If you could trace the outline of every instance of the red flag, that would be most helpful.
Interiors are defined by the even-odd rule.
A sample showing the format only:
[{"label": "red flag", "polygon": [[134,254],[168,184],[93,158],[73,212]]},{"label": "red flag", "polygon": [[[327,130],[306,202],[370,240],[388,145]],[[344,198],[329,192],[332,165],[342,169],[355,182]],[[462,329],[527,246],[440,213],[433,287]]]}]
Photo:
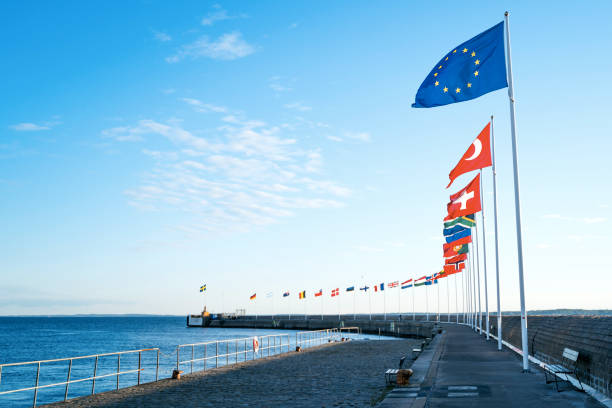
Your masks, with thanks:
[{"label": "red flag", "polygon": [[458,192],[450,196],[451,201],[447,204],[448,216],[443,220],[450,220],[462,216],[476,213],[481,211],[480,192],[480,174],[478,174],[467,186]]},{"label": "red flag", "polygon": [[445,262],[445,264],[454,264],[459,262],[464,261],[467,259],[467,254],[460,254],[462,255],[458,255],[452,258],[447,259]]},{"label": "red flag", "polygon": [[453,249],[456,253],[456,248],[461,246],[462,245],[467,244],[472,242],[472,240],[471,236],[466,236],[468,237],[460,238],[460,239],[450,243],[447,243],[443,244],[443,250],[445,254],[449,251],[453,251]]},{"label": "red flag", "polygon": [[465,268],[465,264],[466,263],[462,262],[454,265],[444,265],[444,274],[448,276],[449,275],[460,272],[461,271]]},{"label": "red flag", "polygon": [[447,187],[448,189],[455,179],[461,175],[471,171],[488,167],[492,165],[491,157],[490,138],[490,122],[489,122],[470,146],[453,170],[449,174],[450,181]]}]

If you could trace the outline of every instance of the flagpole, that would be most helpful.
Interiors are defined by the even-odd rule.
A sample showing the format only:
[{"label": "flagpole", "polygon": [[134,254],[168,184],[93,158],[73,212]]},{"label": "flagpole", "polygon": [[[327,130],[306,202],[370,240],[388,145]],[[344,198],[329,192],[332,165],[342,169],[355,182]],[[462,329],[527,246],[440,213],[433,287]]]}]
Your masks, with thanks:
[{"label": "flagpole", "polygon": [[[469,261],[466,261],[466,265],[467,264],[462,273],[462,300],[463,320],[464,325],[466,322],[466,293],[465,289],[466,275],[467,269],[469,266]],[[468,259],[470,255],[468,253]]]},{"label": "flagpole", "polygon": [[458,299],[457,280],[457,273],[455,273],[455,277],[454,280],[455,282],[456,302],[456,324],[460,323],[459,322],[459,314],[458,303]]},{"label": "flagpole", "polygon": [[440,314],[440,287],[439,283],[437,279],[435,279],[434,282],[435,285],[437,283],[437,320],[439,323],[441,319]]},{"label": "flagpole", "polygon": [[323,304],[323,296],[321,292],[321,301],[320,299],[321,307],[321,320],[323,320],[323,315],[324,311]]},{"label": "flagpole", "polygon": [[401,319],[401,285],[398,285],[397,290],[398,288],[398,319],[402,320]]},{"label": "flagpole", "polygon": [[384,285],[383,287],[383,305],[384,317],[385,322],[386,320],[386,292],[384,292]]},{"label": "flagpole", "polygon": [[448,309],[447,316],[447,322],[451,323],[450,322],[450,285],[450,281],[447,276],[447,311]]},{"label": "flagpole", "polygon": [[502,350],[502,320],[500,302],[500,291],[499,268],[498,230],[497,211],[497,199],[496,176],[495,151],[495,143],[493,121],[493,115],[491,115],[491,142],[492,164],[493,185],[494,205],[494,218],[495,240],[495,249],[496,271],[496,280],[497,302],[497,324],[498,350]]},{"label": "flagpole", "polygon": [[414,273],[413,272],[413,277],[412,286],[413,290],[412,291],[412,295],[413,313],[413,321],[416,321],[415,306],[415,288],[416,288],[415,284],[416,282]]},{"label": "flagpole", "polygon": [[[470,291],[471,285],[471,261],[473,254],[473,249],[471,249],[467,258],[468,261],[466,279],[466,297],[467,309],[466,307],[468,324],[471,328],[472,319],[471,321],[471,289]],[[471,247],[471,243],[467,245]]]},{"label": "flagpole", "polygon": [[[369,302],[369,319],[371,322],[372,318],[371,303],[371,292],[368,292]],[[366,286],[368,285],[364,285],[364,287]]]},{"label": "flagpole", "polygon": [[510,105],[511,130],[512,140],[513,166],[515,193],[515,211],[517,240],[518,266],[520,294],[521,320],[521,330],[523,361],[523,371],[529,371],[528,352],[527,318],[525,305],[524,280],[523,259],[522,236],[521,213],[520,202],[518,161],[517,146],[515,108],[515,100],[513,90],[513,81],[511,55],[509,23],[509,14],[506,10],[505,15],[506,41],[507,49],[508,85],[508,93]]},{"label": "flagpole", "polygon": [[472,270],[473,293],[474,311],[473,313],[474,317],[474,330],[478,333],[478,312],[477,295],[478,295],[476,287],[476,275],[478,258],[477,235],[477,229],[474,235],[476,236],[475,241],[473,244],[473,249],[475,246],[475,258],[473,259]]},{"label": "flagpole", "polygon": [[[426,304],[426,321],[429,321],[428,301],[428,286],[430,285],[425,284]],[[427,279],[426,277],[426,281],[427,283]]]},{"label": "flagpole", "polygon": [[[475,231],[476,259],[477,265],[476,269],[477,273],[478,297],[478,328],[479,334],[482,334],[482,313],[481,296],[480,273],[479,251],[478,238],[478,234],[477,221],[475,224]],[[476,215],[475,218],[476,220]]]},{"label": "flagpole", "polygon": [[489,319],[488,296],[487,266],[486,243],[486,238],[485,215],[484,209],[483,190],[482,185],[483,181],[482,174],[482,169],[480,169],[481,189],[481,199],[482,207],[481,211],[482,227],[483,253],[484,277],[485,308],[486,318],[486,339],[489,340],[490,338]]}]

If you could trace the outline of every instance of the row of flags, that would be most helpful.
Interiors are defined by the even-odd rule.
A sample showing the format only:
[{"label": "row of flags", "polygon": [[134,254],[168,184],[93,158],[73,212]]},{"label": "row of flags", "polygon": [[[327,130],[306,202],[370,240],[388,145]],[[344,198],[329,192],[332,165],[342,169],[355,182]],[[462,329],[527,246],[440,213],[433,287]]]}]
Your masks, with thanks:
[{"label": "row of flags", "polygon": [[[437,284],[439,279],[444,277],[444,273],[442,272],[435,273],[431,275],[425,275],[420,278],[415,280],[409,279],[401,283],[399,281],[395,281],[387,283],[381,283],[373,286],[374,292],[380,292],[385,290],[385,288],[391,289],[400,287],[402,289],[427,285]],[[342,291],[338,287],[330,290],[329,292],[331,297],[339,297]],[[356,292],[356,286],[349,286],[344,289],[344,292]],[[306,290],[298,292],[298,299],[306,299]],[[314,297],[318,297],[323,296],[324,290],[320,289],[314,292]],[[368,285],[359,288],[360,291],[366,292],[372,288]],[[290,292],[288,291],[284,291],[282,297],[290,297]],[[251,301],[256,299],[256,293],[254,293],[249,297]],[[271,297],[269,292],[267,297]]]}]

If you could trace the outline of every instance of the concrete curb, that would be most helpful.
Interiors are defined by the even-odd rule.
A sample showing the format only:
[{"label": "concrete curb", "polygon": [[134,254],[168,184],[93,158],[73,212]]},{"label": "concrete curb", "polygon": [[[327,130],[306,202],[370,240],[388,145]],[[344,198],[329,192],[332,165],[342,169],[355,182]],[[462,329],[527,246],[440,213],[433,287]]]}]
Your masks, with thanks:
[{"label": "concrete curb", "polygon": [[381,408],[420,408],[424,407],[427,399],[425,395],[427,391],[422,388],[430,382],[431,376],[432,362],[438,358],[445,335],[445,331],[441,334],[435,336],[431,343],[425,348],[414,362],[411,367],[413,374],[409,385],[405,387],[397,387],[392,390],[378,406]]}]

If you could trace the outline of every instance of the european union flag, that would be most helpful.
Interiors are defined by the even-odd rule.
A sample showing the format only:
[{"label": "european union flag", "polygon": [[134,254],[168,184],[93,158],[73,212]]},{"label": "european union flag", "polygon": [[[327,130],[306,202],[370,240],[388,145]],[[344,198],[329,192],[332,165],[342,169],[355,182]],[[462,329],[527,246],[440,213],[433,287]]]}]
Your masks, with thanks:
[{"label": "european union flag", "polygon": [[438,62],[423,82],[417,92],[413,108],[426,108],[440,106],[470,100],[485,94],[508,86],[504,52],[504,45],[503,22],[500,23],[453,49]]}]

